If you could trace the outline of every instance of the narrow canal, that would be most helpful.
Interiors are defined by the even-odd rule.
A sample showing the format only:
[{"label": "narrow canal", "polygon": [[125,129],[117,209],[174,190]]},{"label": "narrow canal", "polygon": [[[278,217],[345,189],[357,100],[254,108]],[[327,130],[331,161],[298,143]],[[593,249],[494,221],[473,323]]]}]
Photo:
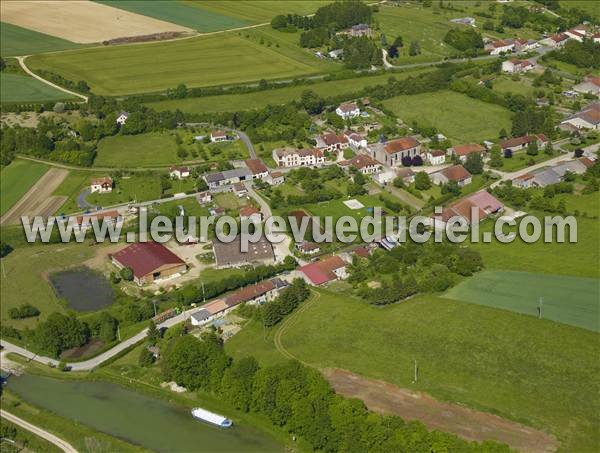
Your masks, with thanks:
[{"label": "narrow canal", "polygon": [[144,395],[115,384],[103,382],[59,380],[46,377],[26,374],[18,377],[13,376],[9,379],[8,388],[26,401],[34,405],[89,426],[97,430],[155,451],[168,452],[282,452],[283,447],[258,431],[249,427],[236,425],[228,429],[218,428],[193,419],[189,409]]}]

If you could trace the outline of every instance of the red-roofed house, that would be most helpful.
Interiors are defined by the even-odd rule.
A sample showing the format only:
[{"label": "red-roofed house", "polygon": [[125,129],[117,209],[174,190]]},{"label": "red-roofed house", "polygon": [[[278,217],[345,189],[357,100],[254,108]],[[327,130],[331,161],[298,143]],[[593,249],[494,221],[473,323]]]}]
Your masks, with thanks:
[{"label": "red-roofed house", "polygon": [[346,131],[345,130],[344,135],[348,140],[350,146],[357,148],[366,148],[367,146],[367,139],[359,134],[355,132],[351,131]]},{"label": "red-roofed house", "polygon": [[459,187],[464,187],[472,182],[472,177],[470,173],[461,165],[453,165],[455,166],[448,167],[441,170],[432,174],[431,177],[433,183],[439,185],[446,184],[451,181],[453,181],[457,183]]},{"label": "red-roofed house", "polygon": [[468,155],[472,153],[476,153],[483,154],[486,150],[484,146],[474,143],[469,144],[465,144],[457,145],[453,147],[448,150],[451,154],[459,157],[460,161],[465,162]]},{"label": "red-roofed house", "polygon": [[340,162],[339,161],[339,165],[346,168],[353,167],[360,171],[364,175],[377,173],[382,170],[382,165],[371,157],[365,154],[359,154],[350,159]]},{"label": "red-roofed house", "polygon": [[443,210],[441,215],[432,215],[432,225],[437,229],[441,229],[445,228],[448,221],[453,218],[462,218],[469,225],[473,224],[477,219],[481,221],[492,215],[502,212],[504,209],[504,205],[484,189],[458,201]]},{"label": "red-roofed house", "polygon": [[529,60],[512,59],[502,62],[502,71],[512,74],[516,73],[527,72],[535,68],[535,64]]},{"label": "red-roofed house", "polygon": [[498,55],[504,52],[511,52],[515,50],[515,46],[514,42],[499,40],[491,42],[487,49],[491,55]]},{"label": "red-roofed house", "polygon": [[371,155],[377,160],[387,166],[398,166],[402,164],[402,157],[413,157],[421,154],[421,143],[412,137],[408,136],[402,138],[383,143],[376,144],[370,147]]},{"label": "red-roofed house", "polygon": [[274,149],[272,155],[274,160],[278,166],[283,167],[310,166],[310,167],[323,165],[322,164],[326,161],[322,150],[316,149]]},{"label": "red-roofed house", "polygon": [[316,137],[317,148],[324,152],[333,152],[342,150],[348,148],[349,144],[348,139],[343,135],[338,135],[332,132],[327,132],[323,134]]},{"label": "red-roofed house", "polygon": [[249,220],[254,223],[260,223],[262,220],[262,213],[256,208],[252,206],[247,206],[240,208],[239,212],[240,216],[240,220]]},{"label": "red-roofed house", "polygon": [[307,283],[317,286],[336,280],[347,278],[346,267],[346,263],[338,256],[329,256],[319,261],[308,264],[301,267],[299,269]]},{"label": "red-roofed house", "polygon": [[113,186],[113,179],[107,176],[105,177],[97,178],[92,180],[90,184],[90,192],[93,193],[97,192],[100,193],[108,193],[112,192]]},{"label": "red-roofed house", "polygon": [[446,155],[445,151],[439,150],[431,150],[427,152],[426,157],[430,164],[433,165],[441,165],[445,163]]},{"label": "red-roofed house", "polygon": [[186,178],[190,176],[191,174],[190,169],[187,167],[171,167],[170,170],[169,174],[171,178],[180,179]]},{"label": "red-roofed house", "polygon": [[229,138],[226,131],[220,130],[213,130],[210,135],[210,138],[211,142],[220,142],[229,140]]},{"label": "red-roofed house", "polygon": [[262,160],[258,159],[248,159],[244,161],[250,171],[251,171],[253,179],[262,179],[267,177],[269,173],[267,166],[263,162]]},{"label": "red-roofed house", "polygon": [[354,118],[360,116],[360,109],[356,103],[343,103],[338,106],[336,110],[336,114],[344,119]]},{"label": "red-roofed house", "polygon": [[526,147],[531,143],[536,142],[539,148],[543,148],[547,145],[548,141],[547,137],[543,133],[538,135],[529,135],[507,139],[499,142],[500,147],[504,150],[509,149],[514,152],[522,149]]},{"label": "red-roofed house", "polygon": [[155,242],[143,242],[130,245],[116,253],[109,256],[114,264],[120,269],[125,268],[131,268],[133,272],[135,282],[139,285],[147,284],[162,279],[177,275],[186,271],[186,266],[185,262],[163,245]]}]

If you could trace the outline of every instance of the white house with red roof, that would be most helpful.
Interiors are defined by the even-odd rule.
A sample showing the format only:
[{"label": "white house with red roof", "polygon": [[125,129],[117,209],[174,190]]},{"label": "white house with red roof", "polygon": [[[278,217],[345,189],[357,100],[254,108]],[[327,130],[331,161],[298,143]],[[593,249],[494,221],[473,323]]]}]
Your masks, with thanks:
[{"label": "white house with red roof", "polygon": [[504,205],[498,200],[485,190],[482,190],[457,201],[451,205],[443,209],[442,213],[432,215],[431,220],[431,225],[436,229],[445,229],[448,222],[453,222],[461,219],[469,225],[476,223],[501,212],[504,210]]},{"label": "white house with red roof", "polygon": [[508,149],[514,152],[518,151],[526,147],[532,143],[536,143],[539,148],[544,148],[548,143],[548,138],[543,134],[539,134],[535,135],[529,135],[511,138],[499,141],[499,146],[504,150]]},{"label": "white house with red roof", "polygon": [[186,167],[171,167],[170,170],[169,174],[171,178],[180,179],[188,178],[191,174],[190,168]]},{"label": "white house with red roof", "polygon": [[336,152],[345,149],[349,147],[349,142],[347,138],[343,135],[339,135],[332,132],[327,132],[316,137],[317,148],[324,152]]},{"label": "white house with red roof", "polygon": [[515,43],[513,42],[501,40],[495,40],[490,43],[487,47],[488,52],[492,55],[498,55],[502,53],[511,52],[515,51]]},{"label": "white house with red roof", "polygon": [[226,131],[222,130],[212,130],[210,134],[210,139],[212,143],[219,142],[227,141],[229,140],[229,136],[228,136]]},{"label": "white house with red roof", "polygon": [[469,144],[465,144],[457,145],[448,149],[448,152],[452,155],[458,156],[461,162],[466,162],[468,155],[473,153],[477,153],[482,154],[486,151],[485,147],[479,144],[475,143],[471,143]]},{"label": "white house with red roof", "polygon": [[246,206],[239,209],[240,221],[250,220],[253,223],[260,223],[262,220],[262,213],[256,208],[252,206]]},{"label": "white house with red roof", "polygon": [[562,47],[568,41],[569,37],[569,36],[564,33],[558,33],[540,41],[541,44],[554,48]]},{"label": "white house with red roof", "polygon": [[336,109],[336,114],[344,119],[349,119],[358,117],[360,114],[360,109],[356,103],[341,103]]},{"label": "white house with red roof", "polygon": [[429,150],[426,154],[426,158],[432,166],[433,165],[441,165],[445,163],[446,158],[446,154],[444,151],[440,150]]},{"label": "white house with red roof", "polygon": [[263,179],[267,177],[269,173],[269,171],[267,167],[261,159],[248,159],[244,161],[246,165],[250,171],[253,179]]},{"label": "white house with red roof", "polygon": [[574,86],[573,85],[573,90],[580,93],[587,94],[591,94],[596,96],[600,96],[600,77],[595,76],[591,75],[585,77],[583,82]]},{"label": "white house with red roof", "polygon": [[90,193],[108,193],[112,192],[113,186],[113,179],[108,176],[99,178],[93,179],[90,184]]},{"label": "white house with red roof", "polygon": [[344,135],[347,139],[350,146],[356,149],[357,148],[366,148],[367,146],[367,139],[359,134],[355,132],[351,131],[346,131],[345,130]]},{"label": "white house with red roof", "polygon": [[273,160],[276,162],[279,167],[294,167],[307,166],[312,167],[324,164],[325,158],[323,151],[315,148],[313,149],[274,149],[272,153]]},{"label": "white house with red roof", "polygon": [[370,145],[368,149],[372,157],[387,166],[398,166],[402,164],[402,157],[413,157],[421,154],[421,145],[419,141],[413,137],[408,136],[402,138],[381,143]]},{"label": "white house with red roof", "polygon": [[303,266],[298,269],[307,283],[317,286],[337,280],[341,280],[347,278],[346,263],[341,257],[333,255]]},{"label": "white house with red roof", "polygon": [[535,64],[529,60],[512,59],[502,62],[502,71],[508,73],[512,74],[517,73],[527,72],[535,68]]},{"label": "white house with red roof", "polygon": [[359,154],[350,159],[342,161],[337,164],[343,168],[355,167],[358,171],[364,175],[377,173],[382,170],[382,164],[377,161],[368,155],[364,154]]}]

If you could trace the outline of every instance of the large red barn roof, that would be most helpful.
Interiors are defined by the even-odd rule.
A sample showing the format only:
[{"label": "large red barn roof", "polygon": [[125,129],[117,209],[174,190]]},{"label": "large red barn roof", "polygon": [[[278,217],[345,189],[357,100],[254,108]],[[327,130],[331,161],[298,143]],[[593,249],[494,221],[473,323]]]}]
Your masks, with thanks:
[{"label": "large red barn roof", "polygon": [[130,267],[133,271],[134,276],[140,278],[153,272],[160,267],[167,265],[178,265],[185,264],[185,262],[163,245],[155,242],[144,242],[133,244],[112,255],[112,258],[125,267]]}]

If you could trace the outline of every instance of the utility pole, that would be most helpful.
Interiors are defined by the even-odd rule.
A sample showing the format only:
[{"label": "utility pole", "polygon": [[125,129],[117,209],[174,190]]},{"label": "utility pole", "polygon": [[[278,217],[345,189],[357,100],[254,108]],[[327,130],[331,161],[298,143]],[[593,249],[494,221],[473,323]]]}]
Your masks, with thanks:
[{"label": "utility pole", "polygon": [[156,301],[154,298],[152,301],[154,309],[154,314],[155,318],[157,316]]},{"label": "utility pole", "polygon": [[118,326],[117,324],[117,333],[119,342],[121,341],[120,328],[119,324]]},{"label": "utility pole", "polygon": [[417,361],[418,360],[414,359],[414,378],[413,383],[417,383],[418,381],[418,366]]},{"label": "utility pole", "polygon": [[203,295],[203,302],[205,305],[206,301],[205,294],[205,289],[203,281],[201,279],[201,283]]},{"label": "utility pole", "polygon": [[538,309],[539,319],[543,319],[543,297],[540,297],[539,300],[539,304]]}]

